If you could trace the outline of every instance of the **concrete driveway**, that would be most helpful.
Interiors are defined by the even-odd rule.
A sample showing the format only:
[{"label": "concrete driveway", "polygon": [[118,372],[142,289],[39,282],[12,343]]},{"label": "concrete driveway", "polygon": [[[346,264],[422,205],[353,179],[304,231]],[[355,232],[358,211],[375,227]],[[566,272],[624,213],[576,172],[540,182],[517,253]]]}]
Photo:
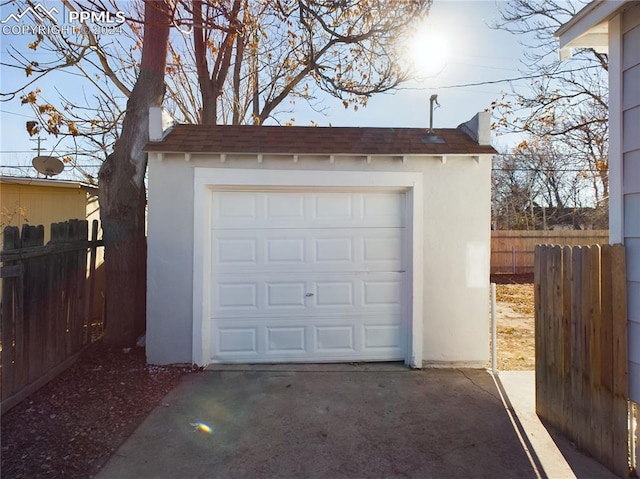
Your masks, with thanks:
[{"label": "concrete driveway", "polygon": [[367,365],[288,365],[226,368],[192,375],[166,397],[96,476],[101,479],[148,478],[414,478],[613,478],[603,467],[579,453],[561,436],[547,432],[533,412],[533,373],[501,373],[499,381],[484,370],[410,370],[396,364]]}]

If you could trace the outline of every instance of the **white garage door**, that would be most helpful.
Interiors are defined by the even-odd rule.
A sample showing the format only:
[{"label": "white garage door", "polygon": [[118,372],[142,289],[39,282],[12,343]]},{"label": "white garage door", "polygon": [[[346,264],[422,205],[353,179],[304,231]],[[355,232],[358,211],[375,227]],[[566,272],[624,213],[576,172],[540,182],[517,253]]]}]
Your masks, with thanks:
[{"label": "white garage door", "polygon": [[405,273],[403,250],[405,234],[405,196],[400,192],[245,192],[212,192],[212,227],[211,328],[212,362],[306,362],[400,360],[405,358],[408,330],[404,305]]}]

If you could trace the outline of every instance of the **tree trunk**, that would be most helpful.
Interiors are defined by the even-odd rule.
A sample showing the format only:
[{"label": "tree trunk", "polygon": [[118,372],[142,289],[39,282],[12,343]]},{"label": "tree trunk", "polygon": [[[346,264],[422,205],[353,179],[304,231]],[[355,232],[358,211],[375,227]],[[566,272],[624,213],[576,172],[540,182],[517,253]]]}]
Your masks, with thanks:
[{"label": "tree trunk", "polygon": [[103,164],[99,173],[99,199],[105,248],[106,294],[105,342],[118,346],[132,345],[145,329],[146,317],[146,246],[145,227],[146,193],[144,180],[147,163],[147,155],[143,149],[148,140],[149,110],[150,106],[161,106],[165,88],[164,83],[169,33],[169,10],[165,2],[145,1],[145,24],[140,74],[129,98],[121,134],[112,153]]},{"label": "tree trunk", "polygon": [[233,108],[232,125],[239,125],[244,114],[241,110],[240,98],[241,78],[241,70],[244,57],[244,35],[238,34],[236,38],[236,50],[235,61],[233,71]]},{"label": "tree trunk", "polygon": [[203,0],[194,0],[192,5],[194,50],[197,75],[202,97],[202,111],[200,115],[200,123],[204,125],[216,125],[218,120],[218,101],[222,95],[225,83],[230,67],[233,56],[233,48],[235,36],[238,32],[239,24],[238,16],[240,11],[241,4],[240,0],[234,0],[232,8],[229,14],[229,28],[220,47],[210,73],[207,58],[207,38],[205,34],[204,21],[202,9]]}]

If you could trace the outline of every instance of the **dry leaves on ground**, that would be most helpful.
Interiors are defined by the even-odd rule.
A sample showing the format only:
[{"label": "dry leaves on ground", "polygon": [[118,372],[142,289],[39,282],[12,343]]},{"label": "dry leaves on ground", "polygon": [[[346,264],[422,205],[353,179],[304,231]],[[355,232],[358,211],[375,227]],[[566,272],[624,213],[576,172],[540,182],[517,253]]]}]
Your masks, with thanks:
[{"label": "dry leaves on ground", "polygon": [[2,416],[1,473],[3,478],[56,478],[65,479],[93,477],[117,449],[130,435],[164,396],[177,385],[181,378],[190,368],[146,366],[145,351],[140,348],[129,350],[111,349],[98,342],[91,345],[70,368]]}]

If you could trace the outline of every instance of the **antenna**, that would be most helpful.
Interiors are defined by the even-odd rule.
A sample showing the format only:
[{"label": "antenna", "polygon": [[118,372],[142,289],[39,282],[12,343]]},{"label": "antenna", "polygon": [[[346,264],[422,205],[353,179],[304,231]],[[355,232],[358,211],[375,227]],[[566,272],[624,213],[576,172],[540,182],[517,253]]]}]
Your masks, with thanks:
[{"label": "antenna", "polygon": [[41,136],[36,137],[38,138],[33,139],[29,139],[29,141],[32,141],[37,142],[37,148],[32,149],[36,151],[37,151],[37,155],[40,156],[41,154],[41,143],[44,141],[46,141],[46,139],[41,137]]}]

